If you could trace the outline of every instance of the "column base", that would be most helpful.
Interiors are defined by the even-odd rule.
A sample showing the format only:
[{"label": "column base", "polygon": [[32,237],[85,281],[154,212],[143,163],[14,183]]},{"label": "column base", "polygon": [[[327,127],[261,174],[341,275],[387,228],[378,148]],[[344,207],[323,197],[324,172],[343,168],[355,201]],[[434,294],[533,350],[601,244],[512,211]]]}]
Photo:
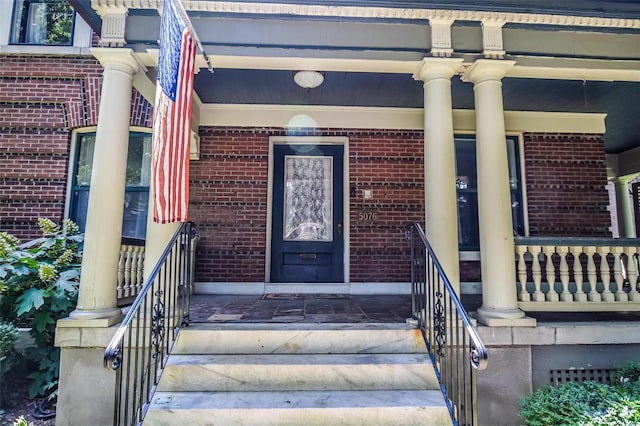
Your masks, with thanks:
[{"label": "column base", "polygon": [[[69,318],[75,321],[86,321],[96,325],[92,326],[110,326],[121,321],[124,317],[120,308],[114,307],[116,308],[111,308],[95,310],[88,310],[76,309],[69,314]],[[76,323],[76,327],[80,325]]]},{"label": "column base", "polygon": [[517,308],[513,309],[507,309],[491,308],[483,306],[477,310],[476,317],[478,321],[484,325],[500,327],[501,326],[516,326],[535,327],[537,323],[536,318],[527,317],[523,311]]}]

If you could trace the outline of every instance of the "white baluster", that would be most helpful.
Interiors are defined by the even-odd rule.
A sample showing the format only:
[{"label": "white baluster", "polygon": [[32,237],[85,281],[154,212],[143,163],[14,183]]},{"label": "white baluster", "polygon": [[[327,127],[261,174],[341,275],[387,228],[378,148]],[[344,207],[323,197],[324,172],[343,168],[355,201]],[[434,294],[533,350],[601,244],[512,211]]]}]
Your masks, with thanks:
[{"label": "white baluster", "polygon": [[625,253],[627,256],[627,278],[629,282],[630,286],[630,290],[628,294],[628,301],[640,301],[640,294],[637,289],[638,281],[638,247],[625,247]]},{"label": "white baluster", "polygon": [[136,291],[136,295],[141,291],[144,283],[144,267],[143,269],[145,254],[145,246],[139,246],[137,253],[137,268]]},{"label": "white baluster", "polygon": [[556,246],[556,252],[560,257],[559,272],[562,291],[560,296],[560,300],[564,302],[573,302],[573,296],[569,289],[569,269],[567,261],[567,257],[569,250],[567,246]]},{"label": "white baluster", "polygon": [[125,284],[125,296],[130,298],[131,294],[131,287],[132,283],[131,276],[131,268],[133,256],[133,252],[135,247],[130,245],[127,246],[125,268],[124,274]]},{"label": "white baluster", "polygon": [[539,256],[541,252],[541,246],[531,246],[530,251],[532,255],[532,276],[535,288],[533,296],[533,301],[540,302],[545,301],[545,296],[541,289],[541,283],[542,277],[541,268],[539,260]]},{"label": "white baluster", "polygon": [[614,280],[616,284],[617,290],[616,288],[615,299],[617,301],[625,302],[628,301],[627,293],[624,290],[624,278],[622,272],[622,262],[623,260],[621,256],[623,253],[623,247],[616,246],[618,247],[612,247],[611,250],[614,257]]},{"label": "white baluster", "polygon": [[556,273],[555,266],[553,262],[553,255],[555,252],[555,246],[544,246],[543,251],[546,257],[546,277],[549,289],[546,295],[546,300],[554,302],[559,301],[559,294],[555,291]]},{"label": "white baluster", "polygon": [[609,251],[609,247],[601,246],[597,250],[600,255],[601,259],[600,264],[600,279],[603,284],[602,301],[611,302],[615,300],[614,296],[610,289],[610,284],[611,278],[610,267],[607,258]]},{"label": "white baluster", "polygon": [[117,298],[121,298],[124,297],[124,267],[126,255],[126,246],[121,246],[118,263],[117,284],[116,282],[117,290]]},{"label": "white baluster", "polygon": [[518,276],[520,287],[519,297],[519,301],[530,301],[531,297],[526,287],[527,283],[527,266],[524,258],[528,248],[526,245],[516,245],[516,251],[518,255]]},{"label": "white baluster", "polygon": [[576,285],[576,291],[574,295],[574,301],[579,302],[587,302],[587,296],[583,290],[583,283],[584,281],[582,264],[580,258],[582,251],[582,246],[572,246],[569,248],[574,257],[573,268],[573,280]]},{"label": "white baluster", "polygon": [[601,302],[601,296],[597,289],[597,274],[594,257],[597,249],[593,246],[587,246],[589,247],[584,247],[584,251],[587,256],[587,277],[590,287],[588,296],[588,300],[592,302]]}]

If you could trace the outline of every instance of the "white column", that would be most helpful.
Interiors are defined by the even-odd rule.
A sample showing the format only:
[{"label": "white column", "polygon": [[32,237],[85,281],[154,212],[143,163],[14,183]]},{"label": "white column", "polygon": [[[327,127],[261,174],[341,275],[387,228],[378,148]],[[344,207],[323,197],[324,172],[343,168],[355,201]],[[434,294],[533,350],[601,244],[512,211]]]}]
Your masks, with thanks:
[{"label": "white column", "polygon": [[459,264],[458,241],[455,162],[451,90],[451,78],[461,65],[464,59],[444,58],[425,58],[419,71],[413,77],[424,81],[424,154],[425,184],[425,209],[426,215],[425,232],[443,268],[455,290],[459,293]]},{"label": "white column", "polygon": [[153,181],[151,181],[149,197],[146,234],[145,243],[144,276],[145,283],[163,252],[172,236],[181,224],[181,222],[176,222],[164,224],[157,223],[153,221],[154,197]]},{"label": "white column", "polygon": [[116,303],[117,268],[121,241],[123,211],[133,75],[143,68],[130,49],[119,49],[98,48],[91,51],[99,59],[104,68],[103,81],[100,103],[87,216],[83,257],[77,308],[70,315],[71,319],[82,320],[106,319],[117,322],[121,317],[121,312]]},{"label": "white column", "polygon": [[512,224],[512,217],[503,104],[501,85],[501,79],[510,68],[514,66],[515,62],[496,60],[477,60],[464,74],[463,79],[474,83],[477,142],[476,143],[477,159],[478,203],[482,280],[483,305],[478,311],[478,319],[488,325],[507,325],[500,320],[524,318],[524,313],[518,308],[517,301],[514,242]]},{"label": "white column", "polygon": [[613,180],[615,187],[616,205],[619,236],[622,238],[636,238],[636,232],[632,212],[632,206],[630,198],[628,183],[638,175],[629,175],[631,176],[619,177]]}]

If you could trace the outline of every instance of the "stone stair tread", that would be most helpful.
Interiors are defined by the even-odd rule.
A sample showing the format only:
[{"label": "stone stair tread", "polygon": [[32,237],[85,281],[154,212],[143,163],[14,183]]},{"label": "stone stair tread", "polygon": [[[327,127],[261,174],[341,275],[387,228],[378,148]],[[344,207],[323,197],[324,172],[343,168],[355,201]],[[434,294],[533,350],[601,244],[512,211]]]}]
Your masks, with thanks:
[{"label": "stone stair tread", "polygon": [[313,408],[361,408],[384,407],[446,407],[442,394],[439,390],[378,390],[338,391],[279,391],[263,392],[259,391],[245,392],[156,392],[148,410],[209,410],[214,409],[243,410]]},{"label": "stone stair tread", "polygon": [[427,353],[426,346],[419,330],[406,324],[351,324],[332,326],[325,324],[296,324],[286,328],[280,327],[284,324],[257,324],[255,328],[247,328],[247,324],[197,324],[181,330],[172,354],[176,355],[187,354],[229,354],[326,353]]}]

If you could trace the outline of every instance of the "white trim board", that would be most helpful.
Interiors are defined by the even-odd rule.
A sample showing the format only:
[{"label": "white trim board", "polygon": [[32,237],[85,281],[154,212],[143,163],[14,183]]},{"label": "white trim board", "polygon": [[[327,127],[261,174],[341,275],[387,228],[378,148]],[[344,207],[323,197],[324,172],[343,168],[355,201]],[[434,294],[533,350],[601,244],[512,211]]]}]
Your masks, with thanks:
[{"label": "white trim board", "polygon": [[194,294],[225,294],[248,295],[277,294],[342,294],[365,295],[388,294],[411,294],[411,283],[406,282],[392,283],[387,282],[373,283],[273,283],[251,282],[194,282],[195,289]]},{"label": "white trim board", "polygon": [[[203,104],[200,110],[200,126],[227,127],[251,127],[376,129],[422,130],[424,126],[424,110],[420,108],[358,107],[336,106],[270,105],[246,104]],[[506,132],[539,132],[601,134],[605,132],[605,113],[585,113],[504,111]],[[475,131],[475,111],[454,109],[453,114],[453,124],[455,132]]]},{"label": "white trim board", "polygon": [[[253,282],[195,282],[195,294],[213,295],[220,294],[251,295],[259,295],[272,293],[279,294],[341,294],[364,295],[403,294],[411,294],[411,282],[369,282],[347,283],[275,283]],[[461,294],[481,294],[481,282],[462,282],[461,287]]]}]

